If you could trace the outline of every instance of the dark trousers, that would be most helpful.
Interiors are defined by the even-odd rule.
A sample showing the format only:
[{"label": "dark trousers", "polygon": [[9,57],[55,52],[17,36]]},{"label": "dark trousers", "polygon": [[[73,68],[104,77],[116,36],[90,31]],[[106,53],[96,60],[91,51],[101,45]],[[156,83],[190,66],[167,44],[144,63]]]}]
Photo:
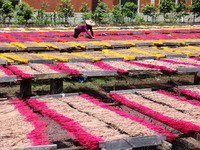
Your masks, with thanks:
[{"label": "dark trousers", "polygon": [[74,38],[78,38],[78,37],[80,33],[79,29],[75,29],[74,32],[73,38],[74,36]]}]

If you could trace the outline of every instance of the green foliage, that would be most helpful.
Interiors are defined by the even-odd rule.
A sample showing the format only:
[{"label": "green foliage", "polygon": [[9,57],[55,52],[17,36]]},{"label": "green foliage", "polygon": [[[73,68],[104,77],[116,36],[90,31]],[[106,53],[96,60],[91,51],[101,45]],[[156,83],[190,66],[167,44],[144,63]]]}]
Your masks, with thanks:
[{"label": "green foliage", "polygon": [[176,23],[178,19],[178,16],[176,12],[176,11],[175,7],[173,11],[170,11],[172,12],[168,14],[166,18],[167,20],[168,18],[168,22],[171,23]]},{"label": "green foliage", "polygon": [[48,24],[49,23],[49,19],[50,15],[46,13],[44,15],[44,24]]},{"label": "green foliage", "polygon": [[82,3],[82,4],[79,10],[80,10],[80,12],[84,13],[85,12],[89,12],[90,10],[88,7],[88,3],[84,2],[86,3]]},{"label": "green foliage", "polygon": [[186,0],[179,0],[178,2],[178,6],[176,6],[176,10],[177,16],[179,19],[180,22],[180,19],[187,15],[188,15],[187,10],[188,10],[188,6],[186,4]]},{"label": "green foliage", "polygon": [[84,23],[85,20],[91,19],[92,15],[92,14],[89,8],[88,9],[88,4],[87,3],[83,3],[80,8],[79,10],[83,13],[81,17]]},{"label": "green foliage", "polygon": [[54,12],[52,13],[46,13],[46,9],[47,11],[49,6],[48,2],[43,2],[39,10],[38,8],[36,11],[36,15],[34,19],[35,19],[34,22],[35,20],[35,24],[45,24],[45,25],[49,23],[52,23],[54,20],[53,16],[54,18]]},{"label": "green foliage", "polygon": [[138,8],[136,4],[132,2],[126,2],[124,6],[122,7],[122,11],[124,15],[125,16],[129,18],[130,20],[130,21],[136,17],[137,11]]},{"label": "green foliage", "polygon": [[49,3],[47,2],[43,2],[41,6],[41,9],[45,11],[47,11],[49,6]]},{"label": "green foliage", "polygon": [[36,17],[36,23],[39,24],[43,24],[43,23],[45,16],[45,11],[41,9],[38,9],[37,12],[35,19]]},{"label": "green foliage", "polygon": [[71,4],[71,0],[61,0],[62,3],[58,3],[57,8],[58,8],[60,12],[58,12],[63,14],[59,16],[61,17],[65,17],[64,18],[65,23],[68,23],[68,19],[69,17],[73,17],[74,15],[74,9],[72,5]]},{"label": "green foliage", "polygon": [[192,3],[191,7],[190,8],[190,13],[191,11],[194,15],[194,21],[195,23],[195,18],[200,16],[200,0],[193,0]]},{"label": "green foliage", "polygon": [[2,21],[2,23],[6,23],[5,22],[8,17],[10,21],[11,17],[12,19],[12,14],[14,10],[12,4],[13,3],[8,0],[1,0],[0,3],[0,13]]},{"label": "green foliage", "polygon": [[121,0],[121,4],[124,5],[125,5],[126,2],[132,2],[137,5],[138,0]]},{"label": "green foliage", "polygon": [[166,14],[172,12],[173,11],[175,7],[175,3],[171,0],[161,0],[160,2],[159,9],[160,13],[162,13],[164,17],[164,21],[167,17]]},{"label": "green foliage", "polygon": [[51,14],[46,13],[45,10],[47,10],[48,6],[49,6],[47,2],[43,2],[40,10],[39,8],[37,11],[37,13],[35,18],[36,22],[34,23],[39,24],[47,24],[51,22],[52,22],[53,18],[52,20],[53,14],[49,13]]},{"label": "green foliage", "polygon": [[124,21],[121,7],[119,5],[115,5],[114,7],[113,5],[113,8],[111,12],[112,12],[111,19],[111,23],[118,24],[122,24]]},{"label": "green foliage", "polygon": [[144,6],[144,4],[142,8],[142,13],[145,15],[147,15],[147,23],[148,21],[148,16],[151,16],[152,18],[152,23],[154,19],[156,14],[157,8],[154,6],[155,5],[150,3]]},{"label": "green foliage", "polygon": [[92,16],[96,23],[103,24],[105,24],[108,20],[107,19],[109,16],[108,12],[109,14],[109,12],[107,4],[106,4],[100,0],[98,0],[98,3],[94,13],[93,12],[93,16]]},{"label": "green foliage", "polygon": [[88,12],[84,12],[81,17],[83,22],[85,22],[85,20],[88,20],[92,18],[92,12],[90,11]]},{"label": "green foliage", "polygon": [[13,7],[15,8],[16,5],[19,4],[19,0],[10,0],[8,1],[12,2]]},{"label": "green foliage", "polygon": [[49,20],[52,24],[53,22],[53,13],[50,13],[49,16]]},{"label": "green foliage", "polygon": [[33,14],[33,10],[27,3],[23,2],[22,2],[17,5],[16,6],[15,14],[14,19],[15,17],[15,23],[18,24],[26,24],[29,22],[27,21],[31,19]]},{"label": "green foliage", "polygon": [[75,24],[76,23],[77,15],[76,13],[74,16],[73,23]]},{"label": "green foliage", "polygon": [[144,17],[145,16],[140,15],[136,15],[135,19],[135,23],[138,24],[143,24],[145,22]]},{"label": "green foliage", "polygon": [[53,16],[53,21],[56,25],[57,20],[56,22],[57,18],[57,13],[54,9]]},{"label": "green foliage", "polygon": [[[64,21],[64,14],[60,12],[57,13],[57,14],[59,22],[60,23],[63,23]],[[61,22],[60,21],[61,19]]]}]

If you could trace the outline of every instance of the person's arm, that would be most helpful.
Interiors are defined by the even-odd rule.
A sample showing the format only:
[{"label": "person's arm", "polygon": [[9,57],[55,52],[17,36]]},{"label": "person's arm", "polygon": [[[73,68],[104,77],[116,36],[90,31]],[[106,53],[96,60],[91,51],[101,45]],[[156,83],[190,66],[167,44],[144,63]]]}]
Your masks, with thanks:
[{"label": "person's arm", "polygon": [[94,38],[94,35],[92,27],[90,28],[91,34]]},{"label": "person's arm", "polygon": [[[85,25],[85,32],[90,36],[88,37],[93,38],[93,35],[90,34],[87,28],[87,25]],[[93,34],[92,31],[91,33]]]}]

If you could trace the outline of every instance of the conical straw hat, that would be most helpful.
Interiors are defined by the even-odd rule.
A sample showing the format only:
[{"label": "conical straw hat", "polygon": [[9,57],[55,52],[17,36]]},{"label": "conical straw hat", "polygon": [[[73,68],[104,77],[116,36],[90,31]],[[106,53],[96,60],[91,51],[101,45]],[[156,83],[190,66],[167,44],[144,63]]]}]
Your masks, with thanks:
[{"label": "conical straw hat", "polygon": [[94,26],[95,26],[95,22],[94,22],[91,20],[87,20],[85,21],[87,25]]}]

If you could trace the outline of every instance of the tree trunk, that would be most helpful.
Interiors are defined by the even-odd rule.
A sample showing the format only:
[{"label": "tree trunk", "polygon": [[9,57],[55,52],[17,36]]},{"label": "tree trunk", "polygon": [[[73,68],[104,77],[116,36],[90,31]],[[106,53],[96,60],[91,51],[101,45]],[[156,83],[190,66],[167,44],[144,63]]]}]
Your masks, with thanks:
[{"label": "tree trunk", "polygon": [[193,24],[194,22],[195,24],[195,16],[196,16],[194,12]]},{"label": "tree trunk", "polygon": [[2,21],[3,25],[5,22],[5,18],[3,14],[2,15]]}]

